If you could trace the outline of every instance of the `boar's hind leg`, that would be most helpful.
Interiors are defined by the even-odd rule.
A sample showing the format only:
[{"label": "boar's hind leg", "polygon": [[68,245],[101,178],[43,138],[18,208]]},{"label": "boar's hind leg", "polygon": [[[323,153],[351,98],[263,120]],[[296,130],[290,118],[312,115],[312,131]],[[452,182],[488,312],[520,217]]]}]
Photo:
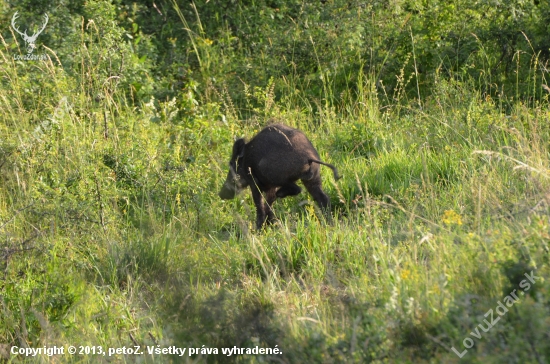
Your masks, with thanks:
[{"label": "boar's hind leg", "polygon": [[265,191],[265,202],[264,197],[259,189],[253,186],[252,191],[253,198],[256,208],[256,227],[259,231],[267,220],[270,224],[275,218],[271,206],[276,199],[275,188]]},{"label": "boar's hind leg", "polygon": [[321,209],[325,212],[330,209],[330,201],[328,197],[322,189],[321,182],[320,178],[314,178],[307,181],[302,180],[307,190],[314,199]]},{"label": "boar's hind leg", "polygon": [[276,197],[281,198],[283,198],[287,196],[293,196],[297,195],[301,192],[301,188],[297,185],[294,183],[288,183],[290,184],[283,185],[276,193]]}]

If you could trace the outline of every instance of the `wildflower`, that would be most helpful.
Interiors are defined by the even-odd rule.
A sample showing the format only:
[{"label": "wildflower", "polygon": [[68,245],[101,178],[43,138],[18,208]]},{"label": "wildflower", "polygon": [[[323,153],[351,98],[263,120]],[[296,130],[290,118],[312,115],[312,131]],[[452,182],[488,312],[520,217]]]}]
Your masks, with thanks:
[{"label": "wildflower", "polygon": [[453,210],[446,210],[443,215],[442,218],[442,222],[446,225],[456,225],[461,226],[462,224],[462,219],[460,215]]}]

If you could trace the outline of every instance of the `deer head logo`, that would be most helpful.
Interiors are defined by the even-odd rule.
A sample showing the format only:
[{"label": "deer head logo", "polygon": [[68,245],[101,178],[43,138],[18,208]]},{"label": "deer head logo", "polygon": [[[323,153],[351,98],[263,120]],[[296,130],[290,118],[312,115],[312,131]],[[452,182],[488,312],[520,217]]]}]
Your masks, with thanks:
[{"label": "deer head logo", "polygon": [[15,23],[15,22],[19,16],[17,11],[12,17],[11,24],[14,30],[21,35],[27,46],[27,53],[31,54],[36,47],[35,43],[38,36],[45,28],[48,22],[49,18],[47,14],[44,14],[44,23],[41,29],[39,30],[31,36],[27,35],[27,29],[22,33],[18,28]]}]

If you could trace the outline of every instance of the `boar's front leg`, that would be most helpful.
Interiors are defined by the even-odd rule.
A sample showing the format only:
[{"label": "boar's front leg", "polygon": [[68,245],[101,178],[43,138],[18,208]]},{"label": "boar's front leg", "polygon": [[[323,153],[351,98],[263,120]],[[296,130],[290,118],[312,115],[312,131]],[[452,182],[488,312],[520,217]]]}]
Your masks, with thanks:
[{"label": "boar's front leg", "polygon": [[277,198],[276,193],[276,188],[272,188],[264,192],[265,196],[264,210],[266,211],[267,215],[267,222],[271,224],[272,223],[276,220],[272,207],[272,205],[276,199]]},{"label": "boar's front leg", "polygon": [[272,188],[265,191],[265,199],[260,190],[255,186],[251,187],[253,199],[256,207],[256,226],[257,230],[260,230],[266,221],[271,223],[275,220],[275,216],[272,210],[272,205],[276,198],[276,189]]}]

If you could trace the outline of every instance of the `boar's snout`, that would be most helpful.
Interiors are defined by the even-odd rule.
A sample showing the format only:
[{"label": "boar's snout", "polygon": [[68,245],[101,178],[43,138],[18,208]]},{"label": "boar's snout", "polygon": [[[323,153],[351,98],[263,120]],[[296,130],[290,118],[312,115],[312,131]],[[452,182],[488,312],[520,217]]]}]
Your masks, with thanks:
[{"label": "boar's snout", "polygon": [[218,194],[220,198],[225,200],[229,199],[233,199],[243,188],[247,187],[247,183],[241,179],[237,171],[237,162],[233,158],[230,162],[230,166],[228,174],[220,192]]},{"label": "boar's snout", "polygon": [[220,198],[225,200],[232,199],[235,197],[236,193],[234,188],[229,187],[224,184],[224,185],[219,193],[219,196]]}]

